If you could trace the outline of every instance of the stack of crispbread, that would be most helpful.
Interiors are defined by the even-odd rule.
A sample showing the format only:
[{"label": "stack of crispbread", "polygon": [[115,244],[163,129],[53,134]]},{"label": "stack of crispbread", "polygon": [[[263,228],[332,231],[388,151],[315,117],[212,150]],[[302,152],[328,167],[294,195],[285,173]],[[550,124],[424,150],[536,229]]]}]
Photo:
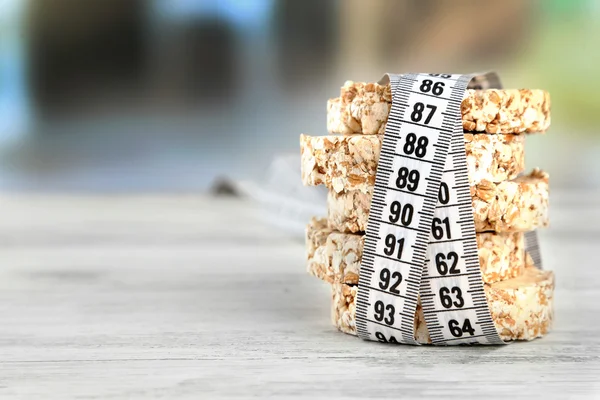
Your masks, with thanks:
[{"label": "stack of crispbread", "polygon": [[[479,257],[486,295],[494,323],[503,340],[531,340],[548,332],[553,320],[554,274],[538,269],[525,249],[524,233],[548,225],[548,174],[536,169],[524,175],[525,134],[545,131],[550,123],[550,99],[547,92],[540,90],[467,90],[461,105],[461,111]],[[307,225],[306,240],[309,273],[332,285],[332,322],[342,332],[356,334],[355,303],[364,238],[382,141],[391,104],[391,90],[389,85],[348,82],[341,89],[340,96],[327,102],[327,120],[328,136],[301,135],[302,180],[305,185],[325,185],[329,190],[327,219],[314,219]],[[415,316],[415,338],[422,343],[431,343],[420,305]]]}]

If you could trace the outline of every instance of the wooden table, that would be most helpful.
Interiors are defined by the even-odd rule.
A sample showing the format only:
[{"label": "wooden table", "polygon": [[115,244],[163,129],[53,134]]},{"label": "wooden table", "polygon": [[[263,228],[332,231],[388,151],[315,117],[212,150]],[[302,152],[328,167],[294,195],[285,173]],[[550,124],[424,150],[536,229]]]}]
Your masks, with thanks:
[{"label": "wooden table", "polygon": [[600,397],[600,276],[599,267],[600,211],[595,207],[600,197],[575,193],[553,199],[553,228],[541,235],[546,267],[555,270],[557,277],[555,329],[545,339],[499,347],[441,348],[380,345],[336,332],[329,322],[329,287],[305,273],[303,243],[259,222],[252,207],[244,200],[195,196],[67,196],[5,195],[0,198],[0,398],[228,398],[273,396],[277,398],[416,397],[440,399],[525,396],[536,397]]}]

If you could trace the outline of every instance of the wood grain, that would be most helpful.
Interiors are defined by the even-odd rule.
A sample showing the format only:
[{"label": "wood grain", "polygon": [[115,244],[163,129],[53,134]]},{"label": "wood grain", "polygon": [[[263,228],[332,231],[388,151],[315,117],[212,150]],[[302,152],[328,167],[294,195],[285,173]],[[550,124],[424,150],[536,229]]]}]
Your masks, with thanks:
[{"label": "wood grain", "polygon": [[555,330],[544,339],[496,348],[484,347],[439,348],[380,345],[338,333],[329,324],[329,287],[305,273],[303,244],[260,222],[253,207],[243,201],[196,196],[67,196],[3,195],[0,204],[0,398],[236,398],[259,397],[294,398],[383,398],[414,397],[446,399],[529,397],[587,398],[600,396],[600,298],[597,242],[600,234],[596,195],[552,197],[553,227],[540,235],[545,265],[557,273]]}]

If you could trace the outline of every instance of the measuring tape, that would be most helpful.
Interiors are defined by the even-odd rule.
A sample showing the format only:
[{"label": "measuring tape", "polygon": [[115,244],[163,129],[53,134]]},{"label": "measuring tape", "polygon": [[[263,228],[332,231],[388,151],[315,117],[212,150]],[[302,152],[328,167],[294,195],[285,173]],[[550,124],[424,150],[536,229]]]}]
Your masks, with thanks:
[{"label": "measuring tape", "polygon": [[[418,344],[414,338],[414,320],[419,298],[432,344],[439,345],[472,344],[503,344],[495,328],[485,296],[478,255],[460,109],[464,93],[468,86],[475,89],[500,88],[500,81],[495,73],[482,76],[449,74],[387,74],[392,92],[392,104],[381,149],[365,239],[356,304],[356,325],[358,335],[364,339],[395,343]],[[535,231],[526,235],[526,248],[530,248],[536,266],[541,267]]]},{"label": "measuring tape", "polygon": [[525,233],[524,237],[525,243],[525,250],[531,257],[535,266],[539,269],[542,269],[542,261],[538,241],[537,231],[533,230],[535,231],[530,231]]}]

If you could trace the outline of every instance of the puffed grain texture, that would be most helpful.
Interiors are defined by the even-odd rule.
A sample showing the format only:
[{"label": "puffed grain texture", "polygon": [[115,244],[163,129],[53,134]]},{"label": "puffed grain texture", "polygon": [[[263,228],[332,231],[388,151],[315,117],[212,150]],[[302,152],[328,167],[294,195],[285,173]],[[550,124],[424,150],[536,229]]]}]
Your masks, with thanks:
[{"label": "puffed grain texture", "polygon": [[[329,228],[326,219],[313,218],[307,226],[306,231],[307,266],[308,273],[330,283],[358,284],[359,273],[363,250],[365,236],[360,234],[340,233]],[[522,273],[526,263],[524,237],[523,233],[510,233],[500,234],[492,232],[476,234],[478,253],[483,283],[491,283],[516,277]]]},{"label": "puffed grain texture", "polygon": [[[473,90],[469,89],[465,91],[461,106],[461,114],[464,131],[494,133],[525,133],[544,132],[549,126],[551,121],[550,112],[550,97],[548,92],[542,90],[518,89],[499,89]],[[341,97],[330,99],[327,104],[327,127],[329,133],[350,134],[384,134],[392,100],[390,86],[373,83],[366,83],[347,81],[340,91]]]},{"label": "puffed grain texture", "polygon": [[[535,168],[530,174],[508,181],[497,183],[483,181],[471,188],[472,204],[476,232],[492,231],[501,232],[524,232],[548,226],[549,194],[548,174]],[[371,186],[366,193],[357,190],[339,193],[330,190],[328,196],[328,218],[330,227],[336,231],[353,233],[365,231],[367,227],[373,189]]]},{"label": "puffed grain texture", "polygon": [[[301,152],[301,171],[303,185],[313,186],[323,184],[337,193],[353,190],[358,190],[365,193],[374,185],[383,135],[359,135],[341,136],[337,135],[313,136],[302,134],[300,138]],[[497,182],[513,179],[524,170],[524,135],[502,135],[464,134],[468,172],[471,185],[484,181]]]},{"label": "puffed grain texture", "polygon": [[[494,324],[502,340],[506,341],[519,340],[531,340],[546,335],[551,328],[554,315],[553,311],[554,275],[551,271],[543,271],[529,266],[520,277],[484,286],[486,297]],[[356,335],[355,317],[356,311],[355,301],[358,287],[335,282],[332,286],[332,323],[342,332]],[[431,343],[420,305],[415,313],[415,337],[419,343],[427,344]]]}]

